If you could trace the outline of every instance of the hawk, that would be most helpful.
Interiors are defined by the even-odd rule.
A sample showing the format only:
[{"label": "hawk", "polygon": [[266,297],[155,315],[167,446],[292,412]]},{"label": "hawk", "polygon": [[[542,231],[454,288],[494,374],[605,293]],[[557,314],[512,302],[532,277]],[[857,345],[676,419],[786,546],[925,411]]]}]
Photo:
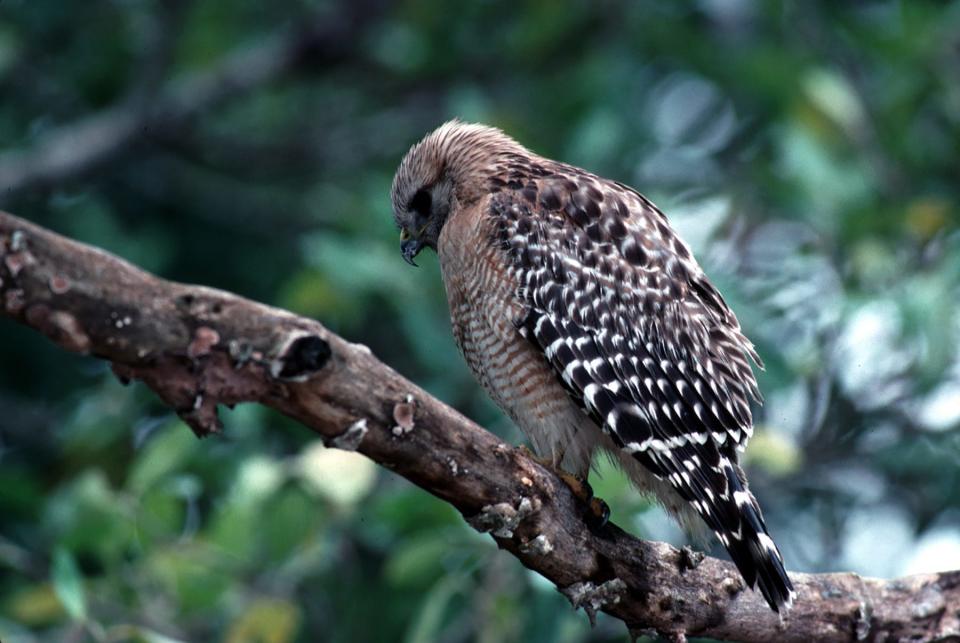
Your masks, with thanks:
[{"label": "hawk", "polygon": [[735,316],[662,212],[639,192],[576,167],[538,156],[496,128],[451,120],[410,148],[394,177],[391,195],[402,255],[410,264],[424,246],[438,252],[455,341],[475,376],[497,404],[528,436],[535,452],[563,470],[586,480],[595,451],[607,452],[642,492],[652,492],[670,513],[688,528],[701,519],[724,545],[749,587],[758,588],[772,609],[778,612],[790,605],[795,594],[778,549],[768,533],[758,502],[750,491],[738,459],[753,431],[750,399],[761,400],[751,363],[762,363]]}]

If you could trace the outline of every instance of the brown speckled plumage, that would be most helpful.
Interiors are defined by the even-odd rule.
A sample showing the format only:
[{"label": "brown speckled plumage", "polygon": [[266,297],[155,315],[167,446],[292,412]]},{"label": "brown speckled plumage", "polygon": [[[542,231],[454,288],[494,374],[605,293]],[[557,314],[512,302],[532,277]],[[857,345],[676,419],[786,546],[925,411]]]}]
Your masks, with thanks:
[{"label": "brown speckled plumage", "polygon": [[438,250],[456,342],[484,388],[529,437],[536,452],[585,477],[596,449],[609,452],[641,490],[653,492],[669,511],[687,524],[697,514],[723,542],[749,585],[758,587],[775,611],[792,601],[792,587],[738,462],[752,431],[750,398],[760,399],[750,361],[760,361],[736,318],[664,216],[648,199],[626,186],[533,154],[496,129],[451,121],[412,148],[397,171],[392,192],[395,215],[412,256],[424,245]]}]

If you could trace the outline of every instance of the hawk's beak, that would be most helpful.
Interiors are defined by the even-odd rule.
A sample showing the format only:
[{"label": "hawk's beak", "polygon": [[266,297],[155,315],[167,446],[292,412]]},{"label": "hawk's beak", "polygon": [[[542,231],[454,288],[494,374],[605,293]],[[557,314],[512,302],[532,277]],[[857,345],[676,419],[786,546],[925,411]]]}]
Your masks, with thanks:
[{"label": "hawk's beak", "polygon": [[405,261],[411,265],[416,267],[417,265],[414,261],[414,259],[424,246],[423,242],[417,239],[404,235],[401,239],[400,247],[402,255]]}]

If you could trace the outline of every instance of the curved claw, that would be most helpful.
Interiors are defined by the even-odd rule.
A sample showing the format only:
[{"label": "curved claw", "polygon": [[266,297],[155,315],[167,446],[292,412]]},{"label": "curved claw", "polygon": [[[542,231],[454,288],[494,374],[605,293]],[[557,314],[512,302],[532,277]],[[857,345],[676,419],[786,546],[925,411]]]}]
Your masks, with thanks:
[{"label": "curved claw", "polygon": [[610,515],[610,509],[606,502],[599,498],[594,497],[590,499],[589,504],[590,514],[588,517],[588,524],[595,530],[599,530],[606,526],[609,521]]},{"label": "curved claw", "polygon": [[605,527],[609,520],[610,514],[610,509],[606,502],[599,498],[595,497],[592,487],[584,477],[564,471],[560,468],[556,458],[547,459],[539,457],[523,444],[518,449],[545,467],[554,471],[567,486],[576,498],[585,505],[584,519],[590,529],[596,531]]}]

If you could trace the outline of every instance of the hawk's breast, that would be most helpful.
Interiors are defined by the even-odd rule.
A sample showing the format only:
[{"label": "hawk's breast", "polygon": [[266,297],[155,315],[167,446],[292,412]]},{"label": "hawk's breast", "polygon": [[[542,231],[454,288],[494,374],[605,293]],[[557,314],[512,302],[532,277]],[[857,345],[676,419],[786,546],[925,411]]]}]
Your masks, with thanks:
[{"label": "hawk's breast", "polygon": [[441,233],[438,250],[448,301],[454,338],[471,370],[495,402],[529,437],[535,450],[544,457],[563,455],[563,467],[575,472],[586,473],[593,444],[598,440],[599,428],[583,414],[558,380],[556,374],[540,350],[519,332],[518,327],[526,313],[525,307],[517,295],[519,285],[502,250],[491,241],[495,238],[490,220],[482,215],[488,205],[482,202],[475,207],[456,213],[445,225]]}]

